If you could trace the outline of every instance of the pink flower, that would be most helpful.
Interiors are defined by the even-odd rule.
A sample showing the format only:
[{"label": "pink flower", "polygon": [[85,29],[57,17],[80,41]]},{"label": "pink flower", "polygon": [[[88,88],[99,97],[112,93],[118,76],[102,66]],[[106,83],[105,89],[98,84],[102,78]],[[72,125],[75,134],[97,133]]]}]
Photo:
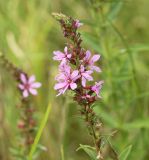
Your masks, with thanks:
[{"label": "pink flower", "polygon": [[61,73],[65,73],[69,72],[70,69],[71,71],[71,67],[65,63],[63,63],[59,65],[59,70]]},{"label": "pink flower", "polygon": [[59,81],[63,81],[64,78],[65,80],[65,75],[69,74],[69,73],[71,69],[71,67],[64,63],[62,64],[60,64],[59,67],[59,72],[60,72],[55,78],[55,80]]},{"label": "pink flower", "polygon": [[83,24],[84,23],[80,23],[80,21],[76,19],[75,22],[74,26],[77,28],[81,27]]},{"label": "pink flower", "polygon": [[95,92],[97,96],[97,97],[101,98],[100,94],[99,96],[100,92],[100,91],[102,87],[102,83],[103,85],[104,81],[98,81],[100,82],[95,82],[95,85],[91,87],[91,90]]},{"label": "pink flower", "polygon": [[33,75],[28,78],[27,77],[25,74],[21,73],[20,76],[21,83],[18,85],[19,88],[22,92],[24,98],[28,97],[30,95],[28,94],[37,95],[37,90],[36,89],[40,87],[41,87],[41,83],[37,82],[35,82],[35,76]]},{"label": "pink flower", "polygon": [[93,80],[93,77],[91,75],[93,71],[89,70],[87,72],[82,64],[80,68],[80,73],[82,81],[82,86],[84,86],[85,88],[86,84],[86,80],[91,81]]},{"label": "pink flower", "polygon": [[83,60],[85,61],[85,64],[87,64],[91,70],[94,70],[98,72],[101,72],[101,69],[93,64],[100,59],[100,55],[96,55],[98,54],[94,55],[91,59],[91,53],[88,49],[86,52],[86,54]]},{"label": "pink flower", "polygon": [[61,61],[61,64],[66,63],[68,59],[69,61],[71,57],[71,55],[68,51],[68,49],[66,46],[64,49],[64,53],[60,51],[55,51],[53,52],[54,56],[53,59],[59,61]]},{"label": "pink flower", "polygon": [[64,94],[67,89],[71,89],[73,90],[77,88],[77,84],[75,82],[80,76],[79,77],[79,72],[78,70],[74,70],[72,73],[71,70],[70,66],[69,66],[65,64],[64,66],[65,70],[63,70],[63,72],[59,74],[56,78],[56,79],[58,82],[59,83],[55,84],[54,89],[59,91],[59,93],[57,96],[61,95],[60,94]]}]

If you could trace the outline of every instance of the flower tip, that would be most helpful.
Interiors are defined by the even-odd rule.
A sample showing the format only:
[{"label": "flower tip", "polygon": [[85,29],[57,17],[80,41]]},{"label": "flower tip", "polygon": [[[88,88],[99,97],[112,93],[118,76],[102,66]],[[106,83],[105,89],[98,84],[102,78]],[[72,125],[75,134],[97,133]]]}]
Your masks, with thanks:
[{"label": "flower tip", "polygon": [[81,28],[79,27],[83,26],[83,22],[82,24],[77,18],[75,21],[75,27],[77,28]]}]

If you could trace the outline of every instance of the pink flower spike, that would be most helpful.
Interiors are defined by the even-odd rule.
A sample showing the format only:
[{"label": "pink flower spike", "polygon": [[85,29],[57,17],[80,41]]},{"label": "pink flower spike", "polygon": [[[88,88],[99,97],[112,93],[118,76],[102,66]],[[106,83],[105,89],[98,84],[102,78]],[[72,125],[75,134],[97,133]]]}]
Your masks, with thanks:
[{"label": "pink flower spike", "polygon": [[19,88],[22,92],[23,97],[26,98],[30,95],[28,94],[37,95],[37,90],[36,89],[40,87],[41,87],[41,83],[37,82],[35,82],[35,76],[33,75],[28,78],[25,74],[21,73],[20,76],[21,83],[18,85]]},{"label": "pink flower spike", "polygon": [[101,69],[93,64],[98,61],[100,59],[100,55],[97,54],[92,57],[91,58],[91,53],[88,49],[86,52],[85,58],[84,56],[84,60],[85,64],[87,64],[89,68],[93,71],[95,70],[97,72],[101,72]]},{"label": "pink flower spike", "polygon": [[81,22],[77,19],[76,18],[74,26],[77,28],[81,27],[83,24],[84,23],[79,23]]},{"label": "pink flower spike", "polygon": [[86,80],[91,81],[93,81],[93,77],[90,75],[94,72],[90,70],[86,71],[83,65],[81,65],[80,69],[80,73],[82,80],[82,86],[85,87],[86,85]]},{"label": "pink flower spike", "polygon": [[102,87],[102,83],[103,85],[104,81],[98,81],[100,82],[95,82],[95,85],[91,87],[91,90],[95,92],[97,96],[97,97],[101,98],[100,94],[99,96],[100,92],[100,91]]},{"label": "pink flower spike", "polygon": [[68,51],[68,49],[66,46],[64,49],[64,53],[59,51],[54,51],[53,53],[54,55],[53,59],[57,61],[61,61],[61,64],[67,63],[68,59],[69,61],[71,57],[71,55]]}]

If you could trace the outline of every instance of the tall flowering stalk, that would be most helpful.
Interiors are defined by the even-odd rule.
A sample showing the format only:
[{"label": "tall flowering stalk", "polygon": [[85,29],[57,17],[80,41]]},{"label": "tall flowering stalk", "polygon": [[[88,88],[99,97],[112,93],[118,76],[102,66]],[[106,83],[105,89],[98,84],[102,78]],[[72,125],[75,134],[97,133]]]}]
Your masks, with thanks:
[{"label": "tall flowering stalk", "polygon": [[35,110],[32,105],[30,95],[37,95],[37,90],[35,90],[41,86],[41,83],[37,82],[35,82],[35,76],[33,75],[29,77],[26,73],[7,60],[4,55],[0,55],[0,65],[4,68],[12,75],[14,79],[17,84],[17,89],[19,90],[21,102],[18,106],[20,110],[20,118],[18,121],[18,127],[20,130],[19,147],[20,148],[16,149],[15,154],[14,156],[18,157],[22,157],[22,159],[24,159],[28,153],[30,149],[30,147],[34,140],[34,138],[36,123],[34,118],[34,114]]},{"label": "tall flowering stalk", "polygon": [[[63,52],[59,51],[55,51],[53,52],[54,56],[53,59],[60,62],[59,69],[59,74],[54,78],[57,82],[54,87],[54,89],[58,91],[57,97],[58,96],[62,94],[63,94],[68,90],[74,91],[74,95],[73,99],[81,106],[81,114],[84,118],[87,124],[87,126],[89,130],[90,135],[93,137],[95,146],[97,151],[97,157],[98,159],[102,159],[101,150],[101,137],[99,133],[100,125],[101,125],[92,107],[95,101],[99,98],[101,98],[100,93],[100,91],[104,82],[102,81],[94,82],[93,76],[93,72],[101,72],[101,69],[97,66],[95,64],[100,58],[100,54],[92,55],[90,50],[83,49],[81,45],[82,41],[81,36],[77,29],[83,25],[79,20],[76,20],[70,17],[68,17],[62,14],[53,13],[53,16],[59,21],[63,31],[64,37],[65,37],[69,40],[66,46],[65,47]],[[92,83],[90,82],[88,81],[92,81]]]}]

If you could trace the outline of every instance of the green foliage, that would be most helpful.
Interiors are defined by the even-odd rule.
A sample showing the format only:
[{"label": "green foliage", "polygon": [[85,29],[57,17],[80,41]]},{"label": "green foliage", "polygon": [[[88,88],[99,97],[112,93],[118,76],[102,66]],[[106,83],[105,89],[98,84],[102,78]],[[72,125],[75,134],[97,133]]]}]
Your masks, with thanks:
[{"label": "green foliage", "polygon": [[139,119],[135,120],[132,122],[127,123],[124,125],[124,129],[140,129],[144,128],[148,129],[149,127],[149,118],[145,118],[147,119]]},{"label": "green foliage", "polygon": [[125,149],[123,150],[119,156],[119,160],[127,160],[128,157],[131,151],[132,147],[131,145],[129,146]]},{"label": "green foliage", "polygon": [[102,53],[102,52],[99,41],[96,37],[96,36],[92,34],[87,32],[83,32],[82,35],[82,36],[84,40],[84,44],[88,45],[90,47],[94,50],[98,52],[98,53]]},{"label": "green foliage", "polygon": [[[34,152],[35,159],[40,160],[57,160],[62,158],[62,152],[65,154],[64,160],[83,160],[88,158],[84,152],[86,152],[95,159],[96,155],[95,150],[89,147],[92,143],[85,127],[84,121],[80,117],[77,105],[72,102],[71,98],[67,95],[68,100],[67,104],[64,97],[55,97],[56,93],[53,89],[54,82],[54,78],[57,73],[57,63],[52,61],[52,54],[53,50],[59,50],[63,51],[64,45],[64,39],[57,23],[51,15],[52,11],[65,14],[81,20],[85,24],[78,30],[82,33],[83,45],[85,49],[89,49],[93,52],[101,54],[101,59],[100,64],[102,71],[101,75],[95,74],[96,80],[103,79],[105,82],[101,93],[102,99],[96,102],[94,109],[102,121],[103,129],[103,135],[110,135],[115,131],[117,132],[110,137],[110,141],[120,158],[130,160],[149,160],[149,155],[148,151],[149,145],[149,84],[148,80],[149,74],[149,47],[148,43],[149,39],[149,31],[148,11],[149,1],[147,0],[89,0],[71,0],[69,3],[68,0],[58,0],[54,1],[50,0],[32,0],[28,1],[16,0],[0,0],[0,56],[2,52],[12,63],[25,70],[29,75],[36,74],[37,80],[42,82],[42,87],[39,91],[39,95],[34,98],[34,106],[36,109],[35,115],[38,129],[49,101],[53,102],[52,107],[48,121],[41,130],[38,141],[46,147],[47,151],[42,151],[36,141]],[[18,150],[14,148],[9,153],[8,148],[17,145],[16,138],[18,135],[17,123],[19,115],[19,111],[16,106],[20,101],[16,85],[11,76],[0,65],[0,123],[1,127],[0,132],[0,159],[5,160],[14,160],[13,155],[19,155]],[[89,144],[81,147],[79,152],[74,152],[80,143],[83,144]],[[123,151],[124,147],[131,144],[133,147],[130,146]],[[64,147],[60,155],[60,146]],[[108,155],[108,149],[105,144],[105,149]]]},{"label": "green foliage", "polygon": [[[35,152],[38,145],[40,139],[42,135],[42,133],[48,119],[50,111],[51,111],[51,103],[49,103],[47,107],[47,109],[45,113],[43,118],[42,119],[39,130],[38,131],[33,144],[31,148],[30,152],[28,156],[28,160],[32,160],[33,158],[34,152]],[[40,146],[40,149],[42,149],[44,148]]]},{"label": "green foliage", "polygon": [[124,0],[117,0],[113,1],[113,3],[111,5],[108,13],[107,16],[110,20],[112,20],[117,17],[117,16],[121,9],[123,5],[124,2],[125,4]]},{"label": "green foliage", "polygon": [[97,158],[97,154],[95,148],[91,147],[87,145],[84,145],[80,144],[80,147],[76,150],[79,151],[81,149],[85,151],[83,152],[86,152],[90,158],[92,160],[97,160],[96,156]]}]

